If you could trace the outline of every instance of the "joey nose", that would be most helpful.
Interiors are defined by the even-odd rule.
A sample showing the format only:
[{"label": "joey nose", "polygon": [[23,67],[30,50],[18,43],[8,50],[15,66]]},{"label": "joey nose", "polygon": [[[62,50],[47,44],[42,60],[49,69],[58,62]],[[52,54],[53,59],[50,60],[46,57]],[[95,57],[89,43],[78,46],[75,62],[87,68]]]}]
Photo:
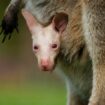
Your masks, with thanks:
[{"label": "joey nose", "polygon": [[43,69],[47,69],[49,66],[49,60],[45,59],[42,59],[41,61],[41,65]]}]

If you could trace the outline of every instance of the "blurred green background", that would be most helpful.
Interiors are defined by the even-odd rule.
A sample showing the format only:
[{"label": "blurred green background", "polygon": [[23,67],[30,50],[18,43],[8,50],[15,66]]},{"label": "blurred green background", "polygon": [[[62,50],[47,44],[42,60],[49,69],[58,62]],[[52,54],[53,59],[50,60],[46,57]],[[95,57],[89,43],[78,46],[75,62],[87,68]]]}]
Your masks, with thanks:
[{"label": "blurred green background", "polygon": [[[65,105],[66,103],[66,91],[64,81],[60,79],[60,77],[54,73],[40,72],[42,71],[38,70],[36,60],[33,54],[31,44],[31,36],[27,28],[24,20],[21,16],[21,13],[19,16],[19,33],[18,33],[15,31],[13,32],[11,40],[6,40],[5,43],[1,43],[2,39],[3,39],[3,35],[0,36],[0,105]],[[5,9],[8,4],[10,0],[0,0],[0,25],[2,20]]]}]

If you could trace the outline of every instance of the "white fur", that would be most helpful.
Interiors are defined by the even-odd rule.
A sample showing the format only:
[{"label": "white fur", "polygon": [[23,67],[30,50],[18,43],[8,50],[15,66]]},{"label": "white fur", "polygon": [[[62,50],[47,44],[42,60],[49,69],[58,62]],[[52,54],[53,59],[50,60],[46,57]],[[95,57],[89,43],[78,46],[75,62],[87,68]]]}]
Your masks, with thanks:
[{"label": "white fur", "polygon": [[[41,27],[33,27],[33,33],[32,37],[33,43],[33,49],[35,45],[38,45],[39,47],[39,51],[36,53],[35,54],[38,60],[38,64],[40,65],[41,59],[48,59],[50,62],[51,66],[54,66],[54,62],[56,55],[57,57],[58,51],[54,51],[51,47],[52,44],[55,43],[58,45],[58,49],[60,45],[60,35],[55,31],[54,30],[52,24],[47,27],[44,27],[46,28],[39,26]],[[34,52],[34,49],[33,50]]]}]

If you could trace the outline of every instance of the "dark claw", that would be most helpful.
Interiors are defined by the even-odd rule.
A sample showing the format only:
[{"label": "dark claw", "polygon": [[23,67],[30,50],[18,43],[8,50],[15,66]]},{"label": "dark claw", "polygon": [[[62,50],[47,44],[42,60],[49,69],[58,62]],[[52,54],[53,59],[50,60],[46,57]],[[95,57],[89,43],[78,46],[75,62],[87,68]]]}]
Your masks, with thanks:
[{"label": "dark claw", "polygon": [[16,29],[17,33],[19,33],[19,31],[18,27],[14,28]]},{"label": "dark claw", "polygon": [[3,32],[3,28],[0,33],[0,36]]},{"label": "dark claw", "polygon": [[4,35],[2,42],[3,44],[6,38],[6,35]]},{"label": "dark claw", "polygon": [[11,40],[11,35],[12,37],[11,33],[16,29],[17,32],[19,32],[18,27],[18,15],[17,17],[18,13],[18,8],[17,7],[12,5],[13,6],[10,6],[4,17],[0,26],[1,30],[0,34],[3,34],[4,36],[3,40],[1,41],[4,42],[6,38],[7,36],[9,40],[10,38]]},{"label": "dark claw", "polygon": [[8,18],[8,16],[5,16],[3,20],[2,19],[1,30],[0,34],[3,34],[4,36],[3,41],[2,41],[3,43],[8,35],[10,40],[11,39],[11,35],[10,35],[14,30],[15,28],[17,32],[19,32],[18,29],[18,21],[17,17],[14,17]]},{"label": "dark claw", "polygon": [[8,40],[10,40],[12,35],[10,34],[8,38]]}]

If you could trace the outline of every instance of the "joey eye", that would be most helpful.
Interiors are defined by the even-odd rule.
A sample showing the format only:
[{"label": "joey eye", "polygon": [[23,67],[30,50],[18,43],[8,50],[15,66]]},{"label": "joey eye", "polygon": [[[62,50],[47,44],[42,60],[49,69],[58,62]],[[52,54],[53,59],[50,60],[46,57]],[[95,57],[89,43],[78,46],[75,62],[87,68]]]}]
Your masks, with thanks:
[{"label": "joey eye", "polygon": [[37,45],[36,46],[35,44],[34,49],[36,52],[39,48],[39,46]]},{"label": "joey eye", "polygon": [[52,47],[54,49],[56,49],[58,47],[57,44],[52,44],[51,48]]}]

